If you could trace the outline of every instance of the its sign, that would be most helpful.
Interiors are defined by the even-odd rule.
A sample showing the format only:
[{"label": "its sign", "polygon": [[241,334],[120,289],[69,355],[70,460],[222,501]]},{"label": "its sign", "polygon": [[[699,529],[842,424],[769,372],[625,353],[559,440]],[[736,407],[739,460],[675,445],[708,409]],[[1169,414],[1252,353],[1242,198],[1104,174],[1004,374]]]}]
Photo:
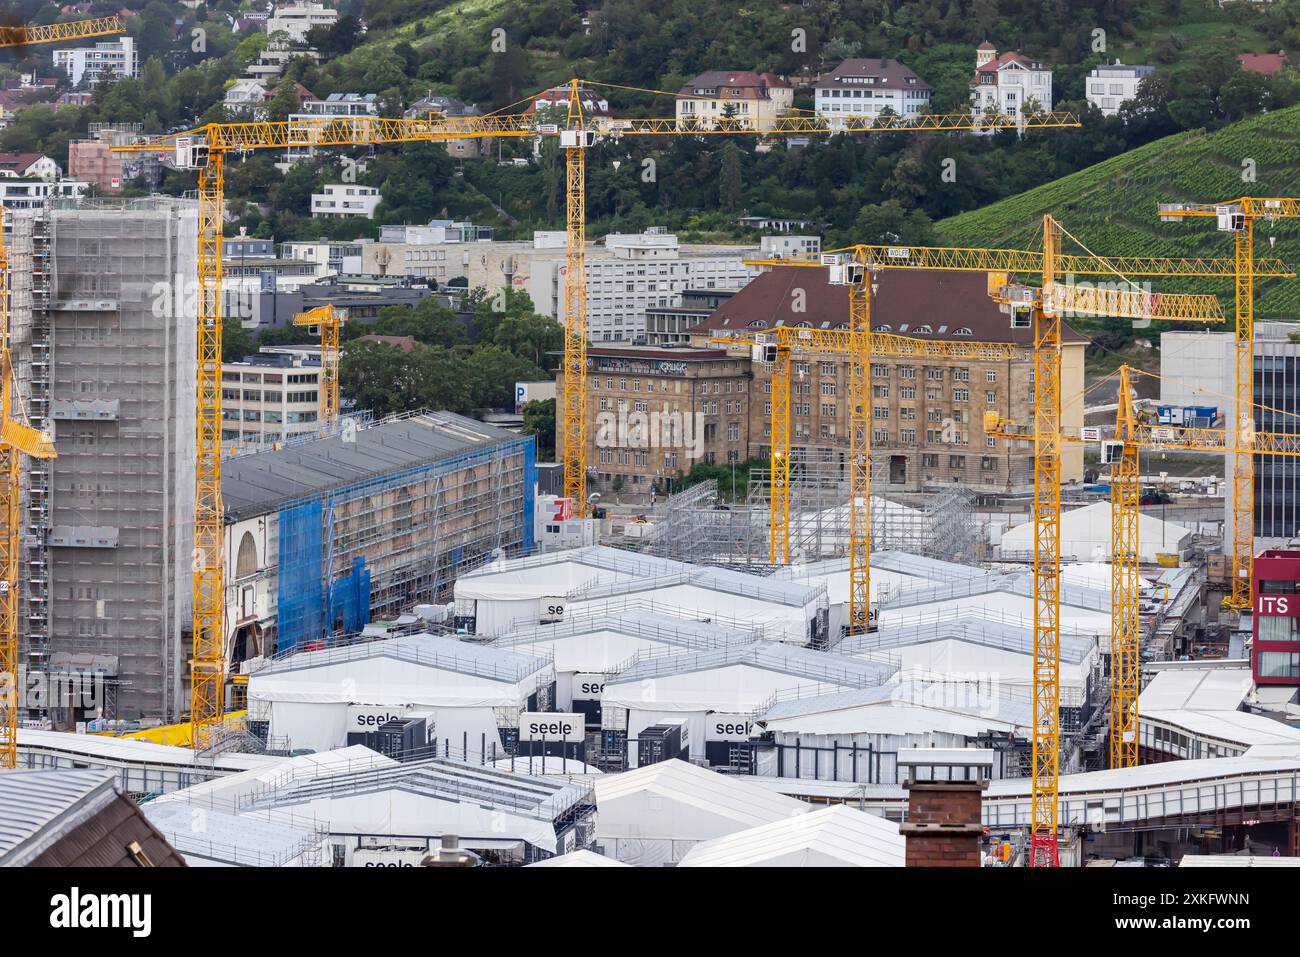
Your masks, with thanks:
[{"label": "its sign", "polygon": [[755,734],[755,727],[751,716],[742,714],[714,713],[706,716],[705,737],[707,742],[747,741]]},{"label": "its sign", "polygon": [[1283,616],[1293,614],[1290,605],[1290,599],[1295,596],[1282,596],[1256,595],[1256,614],[1268,616]]},{"label": "its sign", "polygon": [[573,679],[573,699],[578,700],[601,700],[607,675],[592,673],[575,673]]},{"label": "its sign", "polygon": [[571,743],[582,743],[585,739],[585,717],[579,713],[537,712],[525,712],[520,714],[519,738],[521,742],[541,741]]}]

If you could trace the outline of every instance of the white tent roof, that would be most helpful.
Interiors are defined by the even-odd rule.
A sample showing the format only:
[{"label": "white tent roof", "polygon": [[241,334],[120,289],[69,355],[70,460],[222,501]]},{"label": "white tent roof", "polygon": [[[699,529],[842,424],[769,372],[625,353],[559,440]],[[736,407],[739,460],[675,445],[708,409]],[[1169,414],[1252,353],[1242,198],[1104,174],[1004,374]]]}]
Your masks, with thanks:
[{"label": "white tent roof", "polygon": [[1179,727],[1195,735],[1215,738],[1237,744],[1247,748],[1258,745],[1287,745],[1300,753],[1300,728],[1296,728],[1262,715],[1233,710],[1213,711],[1179,710],[1160,710],[1142,711],[1139,705],[1139,719],[1144,722],[1158,721]]},{"label": "white tent roof", "polygon": [[1236,711],[1249,693],[1252,682],[1251,670],[1246,667],[1216,668],[1199,667],[1184,669],[1171,668],[1160,670],[1140,694],[1138,704],[1139,714],[1161,711]]},{"label": "white tent roof", "polygon": [[[1105,562],[1084,561],[1072,564],[1064,564],[1061,568],[1061,580],[1066,583],[1100,591],[1109,591],[1112,586],[1112,565]],[[1144,595],[1155,590],[1155,586],[1145,579],[1139,578],[1139,592]]]},{"label": "white tent roof", "polygon": [[896,823],[843,805],[836,805],[799,816],[780,820],[702,843],[691,849],[679,863],[680,867],[902,867],[905,863],[905,841]]},{"label": "white tent roof", "polygon": [[527,866],[530,867],[629,867],[626,863],[586,850],[577,850],[563,855],[554,857]]},{"label": "white tent roof", "polygon": [[362,702],[378,705],[419,704],[433,706],[514,706],[536,688],[538,673],[550,667],[548,659],[426,633],[296,653],[250,675],[249,700],[330,703]]},{"label": "white tent roof", "polygon": [[[1112,531],[1111,504],[1107,501],[1101,501],[1062,513],[1060,537],[1062,557],[1088,562],[1110,558]],[[1139,548],[1141,561],[1154,562],[1158,553],[1179,551],[1192,534],[1190,529],[1176,523],[1163,521],[1153,514],[1142,513],[1139,518]],[[1009,529],[1003,534],[1000,545],[1003,555],[1032,552],[1033,525],[1031,521]]]},{"label": "white tent roof", "polygon": [[705,840],[808,812],[810,805],[736,778],[673,759],[613,775],[602,775],[593,779],[597,806],[597,834],[602,838],[667,839],[681,841]]}]

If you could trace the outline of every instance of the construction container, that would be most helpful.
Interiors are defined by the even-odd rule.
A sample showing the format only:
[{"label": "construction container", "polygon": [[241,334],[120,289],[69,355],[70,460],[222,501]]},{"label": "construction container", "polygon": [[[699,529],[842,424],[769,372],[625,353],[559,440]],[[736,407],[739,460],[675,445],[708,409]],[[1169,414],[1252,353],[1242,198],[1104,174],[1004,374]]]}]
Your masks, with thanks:
[{"label": "construction container", "polygon": [[685,735],[682,724],[675,725],[656,725],[645,728],[638,738],[638,766],[643,766],[677,758],[683,760],[688,760],[688,742],[682,741]]},{"label": "construction container", "polygon": [[1180,556],[1176,553],[1169,553],[1157,552],[1156,557],[1157,563],[1160,567],[1175,568],[1180,566]]}]

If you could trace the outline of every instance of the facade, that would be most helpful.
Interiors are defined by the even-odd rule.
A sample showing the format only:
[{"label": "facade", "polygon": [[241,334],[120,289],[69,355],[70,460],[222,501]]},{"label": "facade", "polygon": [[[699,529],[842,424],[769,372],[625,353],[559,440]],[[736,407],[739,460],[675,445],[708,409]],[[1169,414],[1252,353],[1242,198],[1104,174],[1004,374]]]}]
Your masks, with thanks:
[{"label": "facade", "polygon": [[[611,234],[604,239],[604,251],[588,255],[586,262],[587,283],[588,335],[592,342],[613,341],[637,343],[647,341],[647,309],[679,305],[685,289],[712,290],[734,290],[743,287],[757,271],[742,261],[755,255],[753,249],[718,247],[681,247],[676,236],[655,226],[641,234]],[[565,256],[562,249],[556,249],[550,257],[533,259],[525,287],[540,313],[565,321],[564,287]]]},{"label": "facade", "polygon": [[1123,104],[1135,98],[1142,80],[1154,72],[1154,67],[1142,65],[1123,65],[1117,59],[1114,64],[1094,68],[1086,81],[1086,99],[1108,117],[1116,115]]},{"label": "facade", "polygon": [[50,200],[75,199],[82,197],[90,185],[84,181],[67,179],[51,182],[37,178],[16,178],[0,177],[0,205],[9,210],[43,208]]},{"label": "facade", "polygon": [[281,245],[282,258],[313,263],[315,267],[315,275],[317,279],[333,276],[358,274],[362,272],[362,242],[322,241],[318,242],[286,242]]},{"label": "facade", "polygon": [[171,718],[183,711],[191,617],[195,415],[195,339],[193,303],[169,294],[177,278],[196,274],[197,210],[193,202],[153,197],[147,200],[108,201],[52,210],[45,253],[39,226],[27,253],[53,276],[45,293],[36,274],[25,306],[20,298],[14,310],[15,325],[24,324],[31,351],[32,409],[47,407],[59,457],[30,479],[29,514],[43,516],[34,529],[28,564],[44,562],[44,581],[33,569],[23,631],[31,662],[39,663],[39,652],[112,657],[120,680],[115,718]]},{"label": "facade", "polygon": [[317,434],[318,428],[320,362],[309,362],[303,357],[280,353],[258,353],[240,362],[225,362],[222,367],[222,393],[223,443],[233,452],[247,451],[275,445],[300,436]]},{"label": "facade", "polygon": [[281,32],[287,35],[289,41],[295,43],[305,43],[310,29],[319,26],[332,26],[338,19],[338,12],[322,3],[308,2],[296,2],[276,6],[266,23],[266,32],[269,37]]},{"label": "facade", "polygon": [[677,306],[661,306],[647,307],[645,340],[647,345],[657,346],[689,344],[691,337],[690,331],[709,316],[724,302],[735,293],[729,290],[702,290],[686,289],[681,296],[681,304]]},{"label": "facade", "polygon": [[847,116],[876,116],[888,109],[898,116],[911,117],[921,114],[930,102],[931,88],[909,68],[893,59],[847,59],[818,81],[814,88],[814,105],[817,118],[826,120],[832,130],[843,127]]},{"label": "facade", "polygon": [[785,114],[793,107],[793,87],[773,73],[760,74],[750,71],[733,71],[713,70],[700,74],[680,89],[676,101],[676,118],[679,124],[693,123],[700,127],[711,128],[721,119],[729,117],[742,124],[755,127]]},{"label": "facade", "polygon": [[446,600],[459,567],[479,561],[497,549],[530,550],[533,525],[534,440],[450,413],[421,413],[387,420],[344,433],[232,459],[223,468],[222,493],[227,512],[226,536],[228,657],[234,667],[247,658],[296,647],[334,633],[359,631],[367,622],[409,610],[413,604]]},{"label": "facade", "polygon": [[[982,430],[983,413],[994,409],[1017,423],[1032,422],[1031,329],[1014,327],[987,294],[985,278],[977,274],[883,270],[873,283],[872,330],[916,338],[1024,343],[1026,352],[1018,359],[992,362],[874,358],[871,371],[873,464],[881,487],[904,491],[932,489],[955,484],[981,491],[1023,490],[1032,484],[1032,450],[1029,443],[985,437]],[[696,345],[714,336],[746,339],[780,325],[818,329],[848,328],[848,287],[829,285],[824,271],[800,267],[776,267],[755,279],[692,331]],[[848,451],[847,363],[835,354],[794,354],[791,405],[792,457],[822,464],[846,463]],[[1086,339],[1065,326],[1062,334],[1062,423],[1066,429],[1083,425],[1083,362]],[[748,443],[740,458],[770,458],[771,368],[755,361],[749,407]],[[1082,449],[1062,449],[1062,475],[1065,482],[1082,480]],[[752,357],[749,345],[727,348],[733,356]]]},{"label": "facade", "polygon": [[[666,491],[668,482],[689,471],[694,462],[726,463],[743,461],[750,440],[748,412],[752,373],[748,357],[735,357],[718,348],[687,348],[665,349],[631,346],[607,347],[593,346],[588,349],[587,432],[587,462],[602,487],[641,494]],[[557,402],[557,445],[563,443],[562,409]],[[557,391],[563,391],[563,373],[557,376]]]},{"label": "facade", "polygon": [[39,153],[2,153],[0,157],[0,177],[19,178],[35,178],[53,182],[61,178],[63,171],[57,162],[51,158]]},{"label": "facade", "polygon": [[971,83],[972,112],[978,115],[990,109],[1013,119],[1020,115],[1029,101],[1035,101],[1041,111],[1050,111],[1052,107],[1052,71],[1040,61],[1011,50],[999,55],[992,44],[984,43],[977,49],[976,70]]},{"label": "facade", "polygon": [[64,70],[73,86],[94,86],[102,82],[109,82],[122,77],[139,78],[139,59],[134,38],[126,35],[116,39],[98,42],[92,47],[57,49],[53,52],[53,61],[55,68]]},{"label": "facade", "polygon": [[313,193],[311,197],[311,213],[314,218],[336,218],[358,216],[366,218],[373,218],[374,212],[383,199],[378,188],[349,184],[325,184],[323,193]]},{"label": "facade", "polygon": [[1300,686],[1300,551],[1280,549],[1265,549],[1254,558],[1252,573],[1252,593],[1254,597],[1252,672],[1255,684]]},{"label": "facade", "polygon": [[764,258],[807,258],[819,254],[821,250],[821,236],[781,234],[780,235],[764,236],[760,238],[760,252]]}]

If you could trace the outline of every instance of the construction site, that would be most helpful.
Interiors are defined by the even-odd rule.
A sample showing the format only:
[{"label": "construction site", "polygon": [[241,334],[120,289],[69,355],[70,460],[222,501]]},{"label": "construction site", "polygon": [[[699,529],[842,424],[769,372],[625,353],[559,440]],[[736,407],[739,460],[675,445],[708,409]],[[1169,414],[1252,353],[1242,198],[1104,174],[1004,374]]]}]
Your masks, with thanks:
[{"label": "construction site", "polygon": [[[721,298],[673,344],[588,342],[586,162],[599,141],[624,137],[816,138],[828,132],[816,116],[620,119],[582,107],[595,81],[570,80],[562,122],[530,112],[216,122],[111,146],[197,177],[194,197],[81,197],[4,211],[0,554],[0,865],[78,864],[110,804],[132,861],[230,867],[466,866],[1040,868],[1300,865],[1300,617],[1300,540],[1260,532],[1269,463],[1300,455],[1298,416],[1255,352],[1255,284],[1296,282],[1287,242],[1253,248],[1254,227],[1300,217],[1300,198],[1210,197],[1140,211],[1156,222],[1206,221],[1221,237],[1222,256],[1109,255],[1049,213],[1035,220],[1032,248],[860,244],[744,260],[756,278]],[[374,149],[496,139],[553,145],[564,184],[563,346],[555,368],[554,463],[538,462],[542,431],[511,424],[501,410],[408,409],[379,415],[348,400],[346,313],[326,305],[293,316],[314,341],[292,360],[228,354],[227,169],[257,150]],[[1084,323],[1228,325],[1218,351],[1227,370],[1217,402],[1153,399],[1126,358],[1089,375]],[[1082,125],[1074,113],[1047,112],[845,116],[844,136],[1015,135]],[[635,425],[603,432],[600,415],[631,413],[699,423],[698,445],[666,431],[648,446]]]}]

